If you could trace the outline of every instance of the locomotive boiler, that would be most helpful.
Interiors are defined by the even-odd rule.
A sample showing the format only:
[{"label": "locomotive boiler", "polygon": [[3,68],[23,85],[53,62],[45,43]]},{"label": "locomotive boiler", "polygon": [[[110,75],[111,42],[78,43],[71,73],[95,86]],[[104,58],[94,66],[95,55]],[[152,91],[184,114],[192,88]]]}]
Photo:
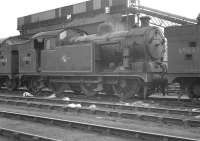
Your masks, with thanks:
[{"label": "locomotive boiler", "polygon": [[[162,79],[163,69],[162,64],[165,48],[165,38],[159,28],[151,26],[149,26],[149,18],[143,17],[141,21],[142,23],[141,27],[137,27],[126,30],[117,30],[118,26],[111,23],[104,23],[99,26],[97,34],[87,35],[87,33],[83,31],[71,28],[57,30],[38,33],[29,38],[29,40],[19,44],[20,45],[13,44],[9,47],[12,51],[16,45],[15,51],[19,61],[17,66],[17,77],[10,77],[10,83],[17,83],[18,87],[25,86],[31,91],[35,93],[46,87],[47,87],[54,91],[59,97],[59,94],[66,90],[71,90],[81,92],[88,96],[92,96],[96,94],[113,94],[118,96],[121,98],[129,98],[136,95],[143,98],[148,96],[153,88],[153,83]],[[8,47],[0,47],[3,49],[8,48]],[[11,61],[7,63],[16,63]],[[3,65],[0,69],[3,69]]]}]

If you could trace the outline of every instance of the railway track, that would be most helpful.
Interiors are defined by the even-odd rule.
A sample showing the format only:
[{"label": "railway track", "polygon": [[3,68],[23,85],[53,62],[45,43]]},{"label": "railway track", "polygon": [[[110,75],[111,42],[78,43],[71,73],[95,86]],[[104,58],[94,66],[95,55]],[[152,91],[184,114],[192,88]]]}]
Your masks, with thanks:
[{"label": "railway track", "polygon": [[[199,120],[194,118],[194,116],[199,116],[200,112],[195,112],[183,110],[177,111],[179,110],[169,109],[154,108],[146,107],[128,106],[122,107],[125,106],[120,107],[117,105],[106,104],[102,105],[102,103],[94,103],[98,106],[95,108],[90,108],[91,105],[95,105],[92,101],[91,103],[87,102],[87,103],[83,102],[83,103],[72,100],[73,101],[66,101],[65,103],[59,104],[55,104],[55,101],[51,99],[28,98],[20,97],[20,98],[16,100],[15,98],[11,97],[6,97],[5,99],[1,98],[0,99],[0,104],[7,104],[16,106],[22,106],[33,107],[41,109],[47,109],[65,112],[71,112],[82,113],[101,116],[106,116],[120,118],[135,120],[140,120],[144,121],[157,122],[165,124],[176,125],[187,127],[200,127],[200,118]],[[83,107],[71,107],[67,105],[74,104],[74,103],[83,105]],[[13,100],[8,99],[10,98]],[[143,113],[146,112],[148,113]],[[169,115],[172,114],[174,115]],[[182,115],[181,117],[179,116]]]},{"label": "railway track", "polygon": [[[175,107],[186,108],[200,108],[200,101],[192,101],[189,99],[185,97],[182,98],[178,100],[178,96],[177,94],[177,98],[173,96],[169,96],[165,97],[166,96],[161,96],[161,94],[157,94],[153,95],[146,100],[143,100],[148,103],[148,102],[152,103],[150,102],[158,103],[162,106],[166,107],[170,107],[177,108]],[[77,93],[76,94],[69,92],[70,93],[66,92],[61,96],[65,97],[66,96],[72,99],[78,100],[76,99],[83,100],[87,100],[107,102],[114,102],[119,103],[119,98],[114,96],[102,95],[97,95],[93,97],[88,97],[84,95]],[[3,90],[0,90],[0,97],[4,97],[4,96],[9,94],[9,95],[13,96],[22,95],[21,93],[27,89],[24,89],[16,91],[11,92],[5,89],[1,89]],[[135,98],[127,100],[126,102],[133,102],[142,99],[140,99],[136,97]],[[50,94],[52,92],[48,90],[43,90],[42,93],[46,93]],[[173,90],[173,95],[176,95],[176,91],[174,92]]]},{"label": "railway track", "polygon": [[148,98],[149,102],[150,100],[165,106],[175,107],[179,107],[192,108],[200,108],[200,101],[193,101],[189,99],[182,99],[178,100],[178,98],[174,98],[173,96],[173,98],[169,96],[170,97],[156,96],[152,96]]},{"label": "railway track", "polygon": [[[2,128],[14,131],[14,132],[9,133],[3,132],[3,135],[0,134],[0,139],[1,141],[1,137],[7,137],[9,141],[39,141],[45,139],[52,139],[58,141],[79,141],[77,140],[86,141],[94,141],[92,140],[101,141],[106,141],[104,140],[111,141],[130,141],[125,137],[115,136],[100,134],[90,131],[89,132],[82,130],[78,130],[74,127],[71,127],[67,128],[59,125],[51,124],[46,122],[42,119],[38,119],[38,117],[32,117],[36,119],[34,120],[28,119],[21,114],[23,113],[10,112],[0,110],[2,111],[0,115],[3,114],[5,115],[0,116],[0,124]],[[133,141],[140,141],[142,140],[137,139]],[[24,133],[24,135],[18,134],[20,133]],[[13,114],[11,116],[11,113],[15,113]],[[30,114],[25,114],[28,115]],[[16,134],[17,136],[14,135]]]},{"label": "railway track", "polygon": [[27,141],[25,140],[30,141],[62,141],[60,140],[59,140],[47,137],[37,135],[23,132],[21,132],[14,130],[6,128],[4,128],[0,127],[0,136],[3,136],[4,137],[13,139],[15,141]]},{"label": "railway track", "polygon": [[[156,95],[152,95],[152,96],[147,99],[149,100],[143,100],[148,103],[148,102],[151,103],[151,102],[158,103],[162,106],[166,107],[170,107],[177,108],[175,107],[186,108],[200,108],[200,101],[192,101],[189,99],[185,97],[186,98],[180,98],[182,99],[178,100],[178,95],[177,98],[172,96],[170,97],[171,96],[164,97],[158,94]],[[84,95],[77,93],[79,94],[69,93],[64,93],[63,97],[67,96],[68,97],[72,99],[87,100],[107,102],[119,102],[119,100],[117,97],[113,96],[98,95],[94,97],[88,97]],[[4,90],[0,90],[0,97],[3,97],[8,94],[12,96],[21,95],[21,91],[25,91],[24,90],[14,91],[15,92],[10,92],[5,89],[6,90],[2,89]],[[138,100],[142,100],[136,97],[135,98],[127,100],[126,102],[133,102]],[[44,90],[43,92],[46,93],[46,92],[49,94],[52,92],[48,90]]]},{"label": "railway track", "polygon": [[96,124],[92,124],[81,122],[73,121],[69,120],[65,120],[56,118],[52,118],[41,116],[32,115],[28,114],[16,113],[14,112],[0,111],[0,117],[9,118],[17,120],[21,120],[25,121],[41,123],[47,125],[47,124],[50,125],[58,126],[64,128],[70,128],[82,130],[86,131],[95,132],[102,134],[110,135],[115,136],[132,138],[141,139],[149,141],[198,141],[197,139],[180,137],[181,136],[173,136],[165,134],[160,134],[148,132],[144,132],[136,130],[132,130],[123,128],[118,128],[110,126],[104,126]]},{"label": "railway track", "polygon": [[118,103],[110,102],[103,102],[87,100],[72,99],[68,100],[58,99],[51,99],[45,98],[31,97],[13,96],[0,95],[0,99],[5,100],[19,100],[35,102],[46,102],[56,104],[68,104],[72,103],[76,104],[80,104],[83,106],[87,107],[91,105],[95,105],[99,107],[116,109],[127,110],[137,111],[150,112],[164,113],[171,114],[186,115],[193,116],[200,115],[200,111],[195,111],[192,109],[179,109],[160,107],[161,108],[148,106],[144,107],[145,106],[130,105]]}]

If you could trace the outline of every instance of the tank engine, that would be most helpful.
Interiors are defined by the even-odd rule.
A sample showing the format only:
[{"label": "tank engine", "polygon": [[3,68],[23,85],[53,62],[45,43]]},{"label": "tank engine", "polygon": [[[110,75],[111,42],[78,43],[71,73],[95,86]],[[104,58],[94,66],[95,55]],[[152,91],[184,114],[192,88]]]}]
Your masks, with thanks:
[{"label": "tank engine", "polygon": [[[99,26],[97,34],[89,35],[80,30],[70,28],[52,31],[42,32],[33,35],[28,41],[24,41],[16,44],[8,45],[9,47],[2,46],[0,50],[11,48],[12,50],[15,48],[19,62],[17,63],[12,59],[7,63],[19,65],[14,67],[18,70],[11,74],[17,76],[17,80],[14,76],[9,83],[15,83],[21,86],[26,86],[30,91],[37,92],[45,87],[49,87],[58,94],[66,90],[80,91],[88,96],[92,96],[98,93],[114,94],[122,98],[129,98],[136,95],[143,97],[147,97],[153,88],[152,85],[155,81],[161,80],[163,69],[161,64],[165,49],[165,38],[159,28],[150,26],[148,24],[149,19],[145,17],[142,20],[142,26],[128,30],[116,30],[117,28],[110,23],[104,23]],[[0,69],[5,69],[3,65]],[[7,72],[11,68],[6,68]],[[9,59],[9,54],[10,53],[6,54]],[[13,57],[15,53],[10,55]]]}]

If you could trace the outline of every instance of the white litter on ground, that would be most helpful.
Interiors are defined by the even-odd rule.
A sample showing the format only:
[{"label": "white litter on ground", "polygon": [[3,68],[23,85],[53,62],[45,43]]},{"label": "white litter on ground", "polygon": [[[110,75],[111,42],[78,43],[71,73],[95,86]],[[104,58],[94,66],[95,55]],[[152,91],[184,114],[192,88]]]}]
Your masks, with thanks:
[{"label": "white litter on ground", "polygon": [[71,103],[72,104],[68,104],[67,106],[73,108],[81,108],[82,107],[81,104],[77,104]]},{"label": "white litter on ground", "polygon": [[96,109],[96,105],[93,104],[88,107],[90,109]]},{"label": "white litter on ground", "polygon": [[102,95],[106,95],[106,93],[104,92],[98,92],[98,94]]},{"label": "white litter on ground", "polygon": [[45,97],[51,99],[52,98],[56,98],[56,94],[53,94],[47,97]]},{"label": "white litter on ground", "polygon": [[69,93],[74,93],[74,91],[72,90],[64,90],[64,92]]},{"label": "white litter on ground", "polygon": [[65,97],[61,99],[64,101],[70,101],[70,98],[69,97]]},{"label": "white litter on ground", "polygon": [[28,90],[27,87],[20,87],[17,89],[22,90]]},{"label": "white litter on ground", "polygon": [[142,102],[143,101],[135,101],[137,102],[129,103],[123,103],[123,105],[128,106],[138,106],[149,107],[150,105],[150,104]]},{"label": "white litter on ground", "polygon": [[103,119],[103,117],[95,117],[98,119]]},{"label": "white litter on ground", "polygon": [[200,111],[200,109],[199,108],[195,108],[191,110],[194,112],[196,112]]},{"label": "white litter on ground", "polygon": [[195,118],[200,119],[200,115],[196,116],[195,117]]},{"label": "white litter on ground", "polygon": [[24,92],[23,95],[23,97],[33,97],[33,95],[32,94],[28,92]]}]

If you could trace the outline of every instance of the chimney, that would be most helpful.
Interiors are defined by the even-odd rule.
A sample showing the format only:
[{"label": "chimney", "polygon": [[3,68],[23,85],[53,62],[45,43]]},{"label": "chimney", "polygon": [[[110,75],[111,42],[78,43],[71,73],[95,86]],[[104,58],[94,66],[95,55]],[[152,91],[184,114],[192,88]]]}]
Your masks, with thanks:
[{"label": "chimney", "polygon": [[145,27],[149,26],[150,21],[150,17],[148,16],[144,16],[140,18],[141,23],[141,27]]}]

